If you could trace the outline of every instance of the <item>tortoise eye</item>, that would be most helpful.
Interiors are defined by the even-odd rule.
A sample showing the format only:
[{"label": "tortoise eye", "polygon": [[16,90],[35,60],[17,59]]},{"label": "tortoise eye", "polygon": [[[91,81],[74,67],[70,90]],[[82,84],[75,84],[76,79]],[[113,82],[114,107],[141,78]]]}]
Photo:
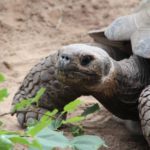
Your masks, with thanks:
[{"label": "tortoise eye", "polygon": [[84,57],[83,55],[80,61],[82,62],[80,62],[82,66],[85,66],[91,63],[92,60],[93,62],[94,58],[94,57],[90,55],[85,55]]}]

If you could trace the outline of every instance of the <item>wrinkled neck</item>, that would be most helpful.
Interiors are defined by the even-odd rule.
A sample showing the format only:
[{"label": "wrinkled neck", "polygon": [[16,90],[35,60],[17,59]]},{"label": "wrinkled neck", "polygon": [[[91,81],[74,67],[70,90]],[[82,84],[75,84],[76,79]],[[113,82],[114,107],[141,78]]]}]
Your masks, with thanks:
[{"label": "wrinkled neck", "polygon": [[101,82],[96,86],[94,91],[91,90],[89,94],[93,95],[99,102],[111,112],[117,116],[123,119],[127,119],[138,120],[138,112],[137,107],[139,95],[145,86],[149,84],[150,83],[149,79],[150,73],[150,69],[149,60],[144,59],[136,56],[132,56],[128,59],[125,59],[120,61],[116,61],[112,60],[114,67],[113,65],[114,68],[109,76],[102,82]]},{"label": "wrinkled neck", "polygon": [[93,87],[91,87],[91,91],[88,92],[91,93],[93,95],[92,93],[97,93],[100,95],[108,97],[112,97],[113,95],[117,95],[117,93],[118,91],[122,93],[127,90],[136,91],[140,90],[146,86],[150,81],[149,82],[150,72],[150,64],[149,60],[136,56],[132,56],[128,59],[124,59],[120,61],[118,61],[112,60],[113,66],[113,68],[108,76],[103,79],[105,80],[103,80],[98,83]]},{"label": "wrinkled neck", "polygon": [[125,83],[125,85],[133,87],[132,86],[139,88],[137,87],[139,87],[147,85],[149,83],[150,69],[150,61],[147,59],[142,58],[137,56],[132,56],[128,59],[125,59],[118,62],[117,63],[118,66],[115,67],[120,67],[116,70],[118,70],[118,76],[119,82],[121,82]]}]

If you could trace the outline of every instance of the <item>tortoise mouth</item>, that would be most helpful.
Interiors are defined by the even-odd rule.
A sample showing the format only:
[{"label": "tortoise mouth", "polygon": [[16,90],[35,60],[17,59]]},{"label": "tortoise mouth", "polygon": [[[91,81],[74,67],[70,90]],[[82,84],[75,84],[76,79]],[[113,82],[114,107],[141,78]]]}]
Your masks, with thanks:
[{"label": "tortoise mouth", "polygon": [[84,71],[67,70],[66,70],[58,70],[57,75],[58,73],[58,78],[64,82],[71,83],[80,83],[78,84],[85,83],[96,83],[94,82],[98,83],[97,82],[100,78],[100,76],[95,73],[92,73]]},{"label": "tortoise mouth", "polygon": [[95,74],[97,73],[85,71],[81,70],[83,71],[79,70],[75,69],[76,68],[72,69],[60,69],[59,67],[58,72],[58,74],[61,74],[67,76],[70,74],[71,74],[83,77],[89,76],[90,77],[97,77],[100,75]]}]

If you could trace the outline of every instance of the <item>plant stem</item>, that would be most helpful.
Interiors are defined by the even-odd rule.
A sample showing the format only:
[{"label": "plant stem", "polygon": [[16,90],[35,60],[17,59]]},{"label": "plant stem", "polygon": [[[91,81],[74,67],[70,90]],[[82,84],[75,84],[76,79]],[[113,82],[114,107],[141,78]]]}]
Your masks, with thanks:
[{"label": "plant stem", "polygon": [[[44,113],[38,112],[40,111],[30,110],[22,110],[20,111],[15,112],[18,113],[22,113],[33,112],[44,115],[50,117],[54,119],[57,119],[57,117],[51,116]],[[7,113],[0,114],[0,117],[8,115],[11,115],[13,113],[11,112],[5,112]]]},{"label": "plant stem", "polygon": [[12,112],[5,112],[7,113],[0,114],[0,117],[12,114]]}]

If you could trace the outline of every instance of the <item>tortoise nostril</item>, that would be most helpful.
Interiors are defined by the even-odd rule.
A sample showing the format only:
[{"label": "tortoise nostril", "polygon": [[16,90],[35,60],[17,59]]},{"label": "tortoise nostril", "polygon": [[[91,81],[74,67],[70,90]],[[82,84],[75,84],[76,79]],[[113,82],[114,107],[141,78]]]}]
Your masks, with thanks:
[{"label": "tortoise nostril", "polygon": [[70,57],[67,55],[63,54],[62,56],[61,54],[61,58],[62,60],[67,62],[70,61]]},{"label": "tortoise nostril", "polygon": [[65,59],[68,60],[69,60],[69,57],[67,55]]},{"label": "tortoise nostril", "polygon": [[83,56],[81,59],[81,65],[84,66],[88,65],[94,58],[94,57],[90,55],[85,55],[87,56]]}]

